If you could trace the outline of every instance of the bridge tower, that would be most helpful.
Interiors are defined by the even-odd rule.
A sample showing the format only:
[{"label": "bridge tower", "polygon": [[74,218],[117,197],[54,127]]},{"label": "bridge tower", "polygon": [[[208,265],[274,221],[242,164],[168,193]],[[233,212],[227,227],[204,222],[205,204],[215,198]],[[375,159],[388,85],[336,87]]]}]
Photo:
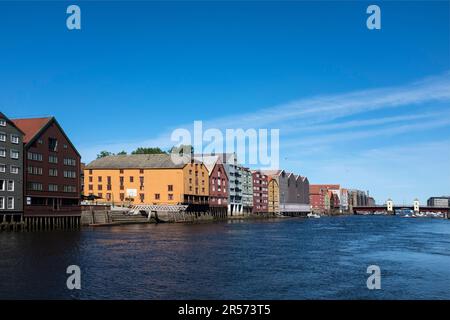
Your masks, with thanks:
[{"label": "bridge tower", "polygon": [[390,214],[394,214],[394,204],[392,200],[393,199],[389,199],[386,201],[387,213]]},{"label": "bridge tower", "polygon": [[416,198],[413,202],[414,213],[419,213],[420,209],[420,204],[418,199]]}]

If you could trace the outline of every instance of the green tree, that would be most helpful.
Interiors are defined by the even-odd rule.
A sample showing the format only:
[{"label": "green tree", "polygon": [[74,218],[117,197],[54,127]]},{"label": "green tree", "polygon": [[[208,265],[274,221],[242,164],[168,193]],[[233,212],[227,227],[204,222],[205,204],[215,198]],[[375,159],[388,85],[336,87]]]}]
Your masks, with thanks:
[{"label": "green tree", "polygon": [[119,155],[127,155],[127,152],[123,150],[124,151],[122,151],[116,154]]},{"label": "green tree", "polygon": [[97,153],[97,159],[98,159],[109,156],[114,155],[114,153],[104,150],[105,151],[101,151],[98,155]]},{"label": "green tree", "polygon": [[165,154],[167,153],[158,147],[140,147],[130,153],[133,154]]}]

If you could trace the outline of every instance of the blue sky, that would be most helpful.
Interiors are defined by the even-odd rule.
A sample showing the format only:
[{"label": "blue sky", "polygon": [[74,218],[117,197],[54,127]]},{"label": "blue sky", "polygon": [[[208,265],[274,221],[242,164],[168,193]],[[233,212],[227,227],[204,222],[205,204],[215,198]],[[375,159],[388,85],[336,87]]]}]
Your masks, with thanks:
[{"label": "blue sky", "polygon": [[87,163],[101,150],[130,151],[139,146],[170,146],[170,133],[173,128],[185,127],[197,120],[203,120],[209,127],[280,128],[280,167],[309,177],[311,183],[341,183],[344,187],[368,190],[380,203],[391,197],[397,202],[411,202],[416,196],[422,201],[433,195],[450,194],[450,2],[391,1],[374,3],[381,6],[382,30],[371,31],[366,28],[366,7],[373,2],[240,1],[218,2],[150,2],[78,2],[82,12],[82,31],[69,31],[65,25],[67,2],[1,2],[0,8],[0,110],[12,118],[54,115],[63,126]]}]

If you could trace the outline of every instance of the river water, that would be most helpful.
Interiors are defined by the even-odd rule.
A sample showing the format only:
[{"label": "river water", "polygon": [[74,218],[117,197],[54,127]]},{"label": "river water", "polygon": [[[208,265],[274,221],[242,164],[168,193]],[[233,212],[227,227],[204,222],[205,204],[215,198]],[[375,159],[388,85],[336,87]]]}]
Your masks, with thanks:
[{"label": "river water", "polygon": [[[414,219],[386,216],[349,216],[315,219],[292,218],[271,220],[238,221],[196,224],[133,225],[84,229],[71,232],[0,233],[0,299],[235,299],[450,299],[450,220],[434,219]],[[66,268],[70,265],[78,265],[81,269],[81,290],[68,290]],[[378,265],[381,270],[381,290],[367,290],[368,265]]]}]

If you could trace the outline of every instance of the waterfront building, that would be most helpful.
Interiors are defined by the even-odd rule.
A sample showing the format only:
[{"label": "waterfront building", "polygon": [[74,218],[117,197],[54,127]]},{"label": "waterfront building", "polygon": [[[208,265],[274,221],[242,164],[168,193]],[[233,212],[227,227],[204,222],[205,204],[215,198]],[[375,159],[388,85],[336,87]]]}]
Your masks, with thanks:
[{"label": "waterfront building", "polygon": [[205,154],[196,156],[196,157],[201,156],[218,156],[226,171],[228,179],[228,216],[237,216],[243,214],[243,203],[242,176],[242,166],[238,162],[237,155],[234,153],[222,153],[218,154]]},{"label": "waterfront building", "polygon": [[[276,180],[278,185],[279,191],[279,209],[282,214],[290,215],[305,214],[310,212],[310,208],[309,199],[305,194],[299,195],[298,190],[304,190],[309,184],[308,179],[297,179],[297,176],[295,174],[287,172],[284,170],[264,170],[263,173]],[[303,185],[304,184],[301,188],[297,186],[300,181]]]},{"label": "waterfront building", "polygon": [[242,167],[241,172],[242,199],[243,213],[246,214],[252,213],[253,209],[253,189],[254,191],[253,182],[253,177],[252,173],[249,168]]},{"label": "waterfront building", "polygon": [[228,177],[224,166],[221,161],[219,156],[213,155],[205,156],[199,155],[195,155],[194,158],[196,161],[203,162],[207,169],[209,174],[209,210],[213,216],[226,216],[228,210],[229,186],[228,188],[229,182]]},{"label": "waterfront building", "polygon": [[448,196],[443,196],[439,197],[430,197],[427,201],[427,206],[432,207],[450,207],[450,197]]},{"label": "waterfront building", "polygon": [[23,146],[23,140],[24,132],[19,128],[8,118],[4,114],[0,112],[0,215],[19,216],[23,213],[23,185],[24,181],[23,158],[24,149]]},{"label": "waterfront building", "polygon": [[310,200],[311,208],[314,213],[325,213],[326,211],[326,205],[325,196],[327,191],[320,185],[310,185],[309,189],[310,191]]},{"label": "waterfront building", "polygon": [[375,199],[372,197],[368,197],[367,204],[369,206],[375,206],[376,204]]},{"label": "waterfront building", "polygon": [[341,188],[340,193],[340,198],[341,210],[345,212],[348,212],[349,208],[349,194],[347,189],[345,188]]},{"label": "waterfront building", "polygon": [[[253,213],[258,214],[269,213],[269,177],[262,172],[258,170],[252,171],[253,185]],[[272,194],[272,212],[274,212],[273,204],[274,200],[274,194]]]},{"label": "waterfront building", "polygon": [[26,170],[24,176],[25,192],[24,215],[32,217],[71,216],[77,216],[81,215],[80,200],[80,189],[81,185],[80,176],[80,155],[60,125],[53,116],[52,117],[38,118],[16,119],[12,120],[17,127],[24,132],[23,142],[24,146],[24,166]]},{"label": "waterfront building", "polygon": [[268,181],[268,212],[274,215],[280,213],[279,204],[279,187],[278,183],[276,179],[267,175]]},{"label": "waterfront building", "polygon": [[341,212],[341,200],[342,192],[339,184],[316,184],[310,186],[310,197],[313,211],[321,213],[329,213],[338,211]]},{"label": "waterfront building", "polygon": [[353,207],[360,206],[367,206],[369,202],[368,198],[369,198],[365,191],[354,189],[350,189],[349,192],[349,210],[353,212]]},{"label": "waterfront building", "polygon": [[169,154],[134,154],[130,155],[116,155],[103,157],[93,161],[85,167],[85,183],[86,193],[102,198],[98,201],[114,205],[137,205],[141,204],[152,205],[189,205],[186,211],[205,212],[209,210],[209,172],[204,164],[193,159],[190,163],[173,163]]}]

